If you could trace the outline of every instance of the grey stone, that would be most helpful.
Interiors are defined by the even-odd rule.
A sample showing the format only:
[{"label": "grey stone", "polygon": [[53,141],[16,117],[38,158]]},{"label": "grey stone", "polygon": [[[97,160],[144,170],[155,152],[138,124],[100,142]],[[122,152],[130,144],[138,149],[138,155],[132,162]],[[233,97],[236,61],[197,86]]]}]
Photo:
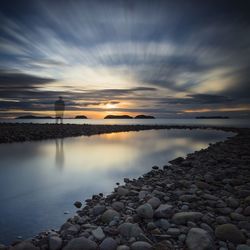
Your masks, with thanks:
[{"label": "grey stone", "polygon": [[184,224],[188,222],[186,221],[197,221],[201,219],[199,218],[201,218],[203,214],[199,212],[181,212],[174,214],[174,215],[172,219],[175,224]]},{"label": "grey stone", "polygon": [[180,229],[176,228],[170,228],[167,230],[167,234],[168,234],[172,236],[177,236],[181,233]]},{"label": "grey stone", "polygon": [[68,242],[68,244],[62,249],[65,250],[97,250],[98,248],[97,244],[93,241],[84,237],[78,237],[80,238],[75,238]]},{"label": "grey stone", "polygon": [[230,197],[227,199],[227,203],[229,207],[233,208],[237,208],[238,207],[240,203],[238,202],[240,201],[232,197]]},{"label": "grey stone", "polygon": [[143,218],[149,219],[153,217],[154,213],[154,212],[151,205],[147,203],[144,204],[140,206],[136,209],[138,215]]},{"label": "grey stone", "polygon": [[104,205],[97,205],[93,207],[93,215],[96,216],[103,213],[106,209],[106,206]]},{"label": "grey stone", "polygon": [[120,211],[124,208],[124,206],[123,202],[117,201],[113,203],[112,204],[112,208],[117,211],[119,212]]},{"label": "grey stone", "polygon": [[39,250],[39,248],[34,246],[31,242],[26,241],[22,241],[24,242],[19,243],[12,248],[10,249],[13,250]]},{"label": "grey stone", "polygon": [[98,240],[100,241],[104,239],[105,237],[105,235],[101,227],[99,226],[100,227],[96,227],[98,228],[92,231],[92,235]]},{"label": "grey stone", "polygon": [[124,196],[128,195],[129,191],[128,189],[122,187],[118,187],[117,192],[118,195],[120,196]]},{"label": "grey stone", "polygon": [[249,206],[245,208],[243,214],[246,216],[250,216],[250,206]]},{"label": "grey stone", "polygon": [[102,222],[104,223],[108,223],[112,221],[115,217],[119,217],[120,219],[120,215],[117,211],[110,209],[106,210],[102,215]]},{"label": "grey stone", "polygon": [[209,234],[208,233],[208,232],[200,228],[193,228],[191,229],[190,229],[187,235],[186,242],[186,244],[189,250],[210,250],[215,249],[213,240]]},{"label": "grey stone", "polygon": [[57,250],[61,249],[62,245],[62,239],[60,237],[56,236],[52,236],[50,237],[49,238],[49,250]]},{"label": "grey stone", "polygon": [[146,202],[148,203],[153,207],[151,208],[155,209],[159,207],[161,203],[160,199],[156,197],[153,197]]},{"label": "grey stone", "polygon": [[75,207],[77,208],[81,208],[82,204],[80,201],[76,201],[74,204]]},{"label": "grey stone", "polygon": [[124,223],[120,225],[118,229],[120,233],[124,238],[128,239],[132,237],[138,237],[142,232],[141,228],[137,225],[139,224],[126,223]]},{"label": "grey stone", "polygon": [[160,218],[167,218],[171,216],[172,214],[172,210],[173,206],[171,205],[166,204],[162,204],[155,210],[154,215],[155,217]]},{"label": "grey stone", "polygon": [[222,224],[224,225],[219,225],[215,230],[215,236],[219,239],[225,241],[229,241],[235,243],[244,243],[246,240],[243,234],[235,225],[231,224]]},{"label": "grey stone", "polygon": [[147,242],[143,241],[136,241],[138,242],[134,242],[131,246],[131,248],[130,246],[131,250],[151,250],[153,249],[152,245]]},{"label": "grey stone", "polygon": [[126,245],[121,245],[119,246],[118,246],[116,250],[131,250],[129,249],[131,248]]},{"label": "grey stone", "polygon": [[99,248],[100,246],[100,250],[116,250],[117,248],[117,243],[113,238],[109,237],[105,239],[104,239],[100,245]]},{"label": "grey stone", "polygon": [[250,250],[250,246],[243,244],[241,244],[237,246],[236,249],[237,250]]}]

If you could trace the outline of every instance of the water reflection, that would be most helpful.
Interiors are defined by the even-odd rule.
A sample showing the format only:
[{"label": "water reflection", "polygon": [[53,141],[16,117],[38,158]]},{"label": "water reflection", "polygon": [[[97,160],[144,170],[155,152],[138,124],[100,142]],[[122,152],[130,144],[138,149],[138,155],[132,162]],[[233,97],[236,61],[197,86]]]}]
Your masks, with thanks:
[{"label": "water reflection", "polygon": [[[153,130],[149,131],[117,133],[87,137],[78,137],[44,141],[7,144],[0,144],[0,212],[1,216],[0,225],[0,242],[10,243],[18,235],[29,237],[38,232],[49,228],[56,228],[75,212],[73,204],[75,200],[84,200],[93,194],[111,192],[116,182],[122,182],[124,177],[135,178],[150,170],[153,165],[163,166],[170,160],[179,156],[184,156],[188,153],[207,147],[209,143],[224,139],[231,134],[220,131],[204,130],[176,130]],[[71,215],[64,215],[63,211],[70,211]]]},{"label": "water reflection", "polygon": [[57,169],[62,169],[64,165],[64,149],[63,145],[64,143],[64,139],[62,138],[58,138],[60,139],[55,139],[56,148],[55,159],[55,165],[59,168]]}]

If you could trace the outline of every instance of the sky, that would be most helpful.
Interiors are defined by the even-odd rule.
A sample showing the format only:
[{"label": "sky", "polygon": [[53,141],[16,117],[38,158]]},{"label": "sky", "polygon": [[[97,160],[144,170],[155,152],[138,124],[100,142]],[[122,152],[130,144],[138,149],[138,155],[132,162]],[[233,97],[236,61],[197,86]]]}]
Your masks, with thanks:
[{"label": "sky", "polygon": [[202,115],[209,116],[219,115],[242,118],[250,118],[250,19],[248,1],[240,0],[236,1],[224,0],[211,1],[177,0],[173,1],[141,0],[112,1],[100,0],[83,1],[59,0],[32,0],[1,0],[0,11],[0,118],[11,118],[22,115],[54,115],[54,103],[58,96],[62,96],[66,105],[65,116],[85,115],[90,118],[102,118],[109,114],[127,114],[133,116],[140,114],[153,115],[159,118],[190,118]]}]

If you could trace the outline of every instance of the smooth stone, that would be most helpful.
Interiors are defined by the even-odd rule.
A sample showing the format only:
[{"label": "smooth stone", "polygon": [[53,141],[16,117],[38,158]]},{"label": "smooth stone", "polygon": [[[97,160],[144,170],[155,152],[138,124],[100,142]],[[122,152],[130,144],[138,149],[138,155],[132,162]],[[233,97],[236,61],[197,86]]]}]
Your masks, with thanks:
[{"label": "smooth stone", "polygon": [[68,242],[68,244],[62,249],[65,250],[97,250],[98,248],[97,244],[93,241],[82,236],[82,237],[72,239],[72,240]]},{"label": "smooth stone", "polygon": [[179,201],[180,200],[184,202],[192,202],[196,200],[197,200],[197,196],[195,195],[182,195],[179,197]]},{"label": "smooth stone", "polygon": [[104,205],[97,205],[93,207],[93,215],[96,216],[101,214],[106,210],[106,206]]},{"label": "smooth stone", "polygon": [[178,236],[181,232],[180,229],[176,228],[170,228],[167,230],[167,234],[174,236]]},{"label": "smooth stone", "polygon": [[173,219],[172,217],[173,223],[178,224],[185,224],[189,221],[197,221],[201,219],[199,218],[201,218],[203,214],[199,212],[181,212],[174,214]]},{"label": "smooth stone", "polygon": [[117,211],[119,212],[119,211],[123,210],[124,206],[123,202],[117,201],[112,203],[112,208]]},{"label": "smooth stone", "polygon": [[186,244],[189,250],[210,250],[215,249],[213,240],[209,234],[208,233],[208,232],[200,228],[193,228],[191,229],[190,229],[187,235],[186,242]]},{"label": "smooth stone", "polygon": [[151,250],[153,249],[152,245],[147,242],[143,241],[136,241],[138,242],[134,242],[131,246],[131,248],[130,246],[131,250]]},{"label": "smooth stone", "polygon": [[166,204],[162,204],[155,210],[154,215],[155,217],[160,218],[167,218],[172,215],[172,210],[173,206],[171,205]]},{"label": "smooth stone", "polygon": [[234,220],[238,221],[242,221],[245,220],[245,216],[243,216],[243,215],[238,213],[232,212],[231,214],[230,212],[230,217]]},{"label": "smooth stone", "polygon": [[243,234],[235,225],[231,224],[222,224],[224,225],[219,225],[215,230],[215,236],[219,239],[223,241],[229,241],[235,243],[244,243],[246,240]]},{"label": "smooth stone", "polygon": [[160,199],[156,197],[154,197],[150,198],[147,202],[148,203],[153,207],[151,208],[155,209],[159,207],[161,203]]},{"label": "smooth stone", "polygon": [[114,238],[109,237],[105,239],[104,239],[100,245],[99,248],[100,246],[100,250],[116,250],[117,248],[117,244],[116,240],[112,239]]},{"label": "smooth stone", "polygon": [[236,199],[232,197],[229,197],[227,200],[227,202],[228,206],[232,208],[236,208],[240,205],[239,200]]},{"label": "smooth stone", "polygon": [[121,245],[119,246],[118,246],[116,250],[131,250],[129,249],[131,248],[126,245]]},{"label": "smooth stone", "polygon": [[142,205],[137,208],[136,211],[139,216],[146,219],[151,219],[153,217],[154,213],[153,209],[151,205],[147,203],[146,203]]},{"label": "smooth stone", "polygon": [[223,216],[219,216],[216,218],[216,222],[219,224],[225,224],[231,221],[230,220],[228,217]]},{"label": "smooth stone", "polygon": [[138,195],[138,196],[140,200],[145,198],[148,193],[149,195],[149,192],[147,191],[140,191]]},{"label": "smooth stone", "polygon": [[168,220],[162,218],[162,219],[157,220],[155,223],[157,226],[165,230],[167,230],[170,226],[170,224]]},{"label": "smooth stone", "polygon": [[57,250],[61,249],[62,245],[62,239],[60,237],[56,236],[52,236],[50,237],[49,238],[49,250]]},{"label": "smooth stone", "polygon": [[98,240],[100,241],[104,239],[105,237],[105,235],[101,227],[99,226],[98,228],[92,231],[93,236]]},{"label": "smooth stone", "polygon": [[103,223],[110,223],[115,217],[119,217],[120,219],[120,215],[117,211],[110,209],[107,210],[103,213],[101,218]]},{"label": "smooth stone", "polygon": [[123,237],[128,239],[132,237],[136,237],[140,235],[142,232],[141,228],[137,225],[139,224],[126,223],[124,223],[120,225],[118,229],[120,233]]},{"label": "smooth stone", "polygon": [[129,192],[129,190],[125,188],[121,187],[118,187],[117,192],[118,195],[121,196],[126,196]]}]

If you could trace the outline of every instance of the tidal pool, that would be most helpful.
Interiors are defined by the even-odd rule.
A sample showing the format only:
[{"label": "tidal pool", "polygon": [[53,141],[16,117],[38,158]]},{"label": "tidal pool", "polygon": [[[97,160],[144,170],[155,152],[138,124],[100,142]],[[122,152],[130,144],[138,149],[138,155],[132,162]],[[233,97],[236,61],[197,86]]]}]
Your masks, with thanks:
[{"label": "tidal pool", "polygon": [[[72,204],[77,200],[83,201],[93,195],[101,192],[106,194],[112,191],[116,182],[122,183],[124,177],[136,178],[150,170],[153,165],[157,165],[161,167],[166,164],[172,159],[207,147],[209,143],[223,140],[234,134],[212,130],[184,130],[172,129],[170,130],[152,130],[136,132],[125,132],[97,135],[89,137],[84,136],[71,138],[7,144],[0,144],[0,213],[1,217],[0,224],[0,242],[9,243],[19,236],[25,238],[33,236],[41,231],[53,228],[57,229],[66,219],[74,214],[76,209]],[[68,214],[63,213],[68,210]]]}]

